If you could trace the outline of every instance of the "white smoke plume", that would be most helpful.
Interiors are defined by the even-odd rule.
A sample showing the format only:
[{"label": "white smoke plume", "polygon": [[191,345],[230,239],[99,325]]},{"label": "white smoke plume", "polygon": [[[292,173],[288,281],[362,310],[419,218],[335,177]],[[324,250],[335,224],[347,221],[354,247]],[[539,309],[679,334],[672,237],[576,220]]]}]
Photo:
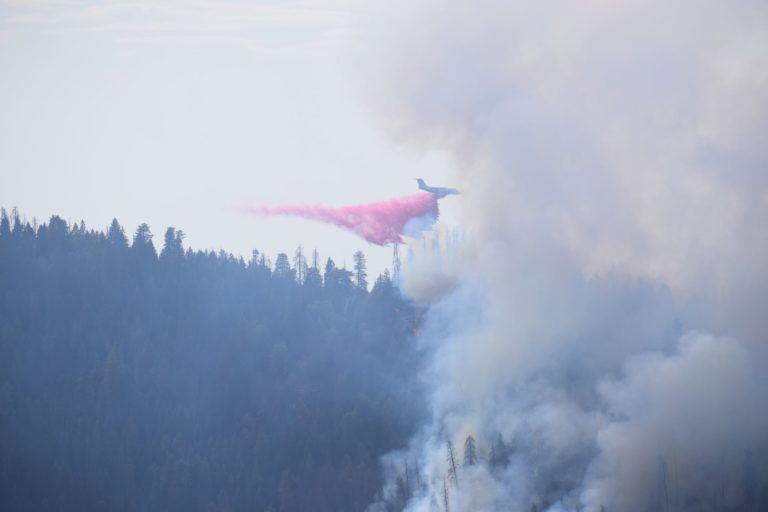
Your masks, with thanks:
[{"label": "white smoke plume", "polygon": [[[386,128],[398,139],[449,152],[455,159],[467,227],[474,234],[460,265],[450,267],[451,286],[429,286],[423,270],[408,289],[418,296],[421,286],[448,291],[432,303],[420,340],[433,354],[428,378],[433,419],[404,452],[390,455],[384,462],[391,476],[382,499],[370,509],[478,511],[601,511],[756,510],[768,505],[768,81],[768,3],[761,1],[503,1],[433,2],[392,29],[394,52],[373,59],[382,70],[368,85]],[[463,458],[468,437],[475,439],[476,461]],[[446,449],[450,441],[455,455],[453,465]]]}]

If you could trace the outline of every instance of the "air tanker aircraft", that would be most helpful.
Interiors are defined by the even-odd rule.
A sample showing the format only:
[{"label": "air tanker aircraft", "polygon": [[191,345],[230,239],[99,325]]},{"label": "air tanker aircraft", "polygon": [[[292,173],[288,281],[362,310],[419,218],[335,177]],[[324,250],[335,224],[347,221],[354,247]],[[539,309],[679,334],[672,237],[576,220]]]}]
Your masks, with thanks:
[{"label": "air tanker aircraft", "polygon": [[425,183],[423,179],[419,178],[417,180],[418,184],[418,188],[427,192],[434,194],[438,198],[436,199],[441,199],[448,195],[457,195],[461,193],[458,190],[453,188],[437,187],[433,187],[429,186]]}]

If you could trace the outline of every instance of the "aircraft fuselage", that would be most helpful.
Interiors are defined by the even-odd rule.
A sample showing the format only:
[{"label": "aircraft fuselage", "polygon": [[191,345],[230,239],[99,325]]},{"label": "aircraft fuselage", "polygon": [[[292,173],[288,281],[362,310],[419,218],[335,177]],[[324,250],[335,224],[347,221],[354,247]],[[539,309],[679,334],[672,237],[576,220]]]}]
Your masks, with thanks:
[{"label": "aircraft fuselage", "polygon": [[437,187],[433,187],[426,184],[423,179],[419,178],[417,180],[419,189],[436,195],[438,199],[442,199],[448,195],[457,195],[461,193],[457,189],[453,188]]}]

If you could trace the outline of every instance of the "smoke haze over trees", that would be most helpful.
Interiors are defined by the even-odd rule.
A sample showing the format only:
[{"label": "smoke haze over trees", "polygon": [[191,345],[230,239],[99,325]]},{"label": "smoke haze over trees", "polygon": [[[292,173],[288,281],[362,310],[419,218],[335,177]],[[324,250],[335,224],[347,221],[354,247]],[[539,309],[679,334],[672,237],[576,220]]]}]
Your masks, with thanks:
[{"label": "smoke haze over trees", "polygon": [[[417,265],[403,271],[407,292],[430,303],[420,340],[434,351],[428,362],[430,421],[411,441],[409,448],[386,458],[390,473],[385,500],[371,508],[463,512],[651,512],[768,510],[768,252],[768,43],[768,3],[758,0],[731,2],[636,0],[604,2],[478,0],[473,2],[427,0],[391,25],[366,62],[370,62],[369,92],[384,127],[398,140],[426,151],[444,151],[457,162],[451,182],[462,191],[462,221],[473,237],[448,266]],[[402,493],[405,462],[422,484]]]},{"label": "smoke haze over trees", "polygon": [[0,228],[0,508],[4,510],[156,510],[358,511],[364,509],[381,487],[379,456],[402,445],[413,430],[418,407],[413,336],[418,311],[400,297],[387,273],[379,277],[368,291],[364,253],[354,254],[355,272],[339,268],[328,258],[323,272],[316,251],[308,263],[300,249],[291,262],[287,254],[278,254],[274,262],[256,250],[247,262],[227,254],[185,250],[183,231],[168,227],[157,253],[149,226],[141,224],[130,239],[116,220],[104,234],[53,216],[47,224],[33,226],[3,212]]}]

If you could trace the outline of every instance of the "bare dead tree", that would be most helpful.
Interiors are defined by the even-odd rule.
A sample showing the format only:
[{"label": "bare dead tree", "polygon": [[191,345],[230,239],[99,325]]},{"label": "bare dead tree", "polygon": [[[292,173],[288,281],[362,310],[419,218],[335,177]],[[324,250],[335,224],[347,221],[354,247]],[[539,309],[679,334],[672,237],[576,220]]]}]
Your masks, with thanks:
[{"label": "bare dead tree", "polygon": [[307,265],[305,257],[303,253],[303,247],[299,245],[296,250],[294,256],[294,269],[296,273],[296,279],[298,284],[303,285],[305,278]]},{"label": "bare dead tree", "polygon": [[475,438],[470,434],[466,439],[464,446],[464,466],[471,466],[476,464],[478,460],[477,458],[476,445]]},{"label": "bare dead tree", "polygon": [[447,482],[446,481],[444,477],[443,482],[443,496],[444,510],[445,512],[449,512],[449,499]]},{"label": "bare dead tree", "polygon": [[454,448],[450,439],[448,439],[446,443],[447,449],[447,461],[449,465],[449,478],[452,479],[455,486],[458,490],[458,477],[456,460]]}]

